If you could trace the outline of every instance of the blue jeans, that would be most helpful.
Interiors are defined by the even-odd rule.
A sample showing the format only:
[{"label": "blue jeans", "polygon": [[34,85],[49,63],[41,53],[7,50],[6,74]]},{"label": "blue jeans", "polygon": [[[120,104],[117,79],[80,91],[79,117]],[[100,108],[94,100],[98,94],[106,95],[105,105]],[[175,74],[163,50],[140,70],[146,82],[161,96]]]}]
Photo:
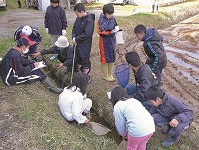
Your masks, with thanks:
[{"label": "blue jeans", "polygon": [[[137,92],[137,88],[135,84],[127,84],[125,88],[127,93],[129,94],[127,95],[132,95]],[[149,111],[150,111],[151,107],[151,103],[150,102],[146,100],[146,101],[141,102],[144,107]]]}]

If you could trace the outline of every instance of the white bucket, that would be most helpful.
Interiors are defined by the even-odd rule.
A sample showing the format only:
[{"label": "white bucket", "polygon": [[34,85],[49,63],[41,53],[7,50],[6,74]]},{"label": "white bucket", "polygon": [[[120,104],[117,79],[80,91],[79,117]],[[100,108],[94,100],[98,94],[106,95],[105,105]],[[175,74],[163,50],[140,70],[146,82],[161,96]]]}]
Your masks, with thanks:
[{"label": "white bucket", "polygon": [[123,34],[123,30],[118,30],[120,31],[116,32],[115,37],[116,35],[116,40],[117,44],[124,44]]}]

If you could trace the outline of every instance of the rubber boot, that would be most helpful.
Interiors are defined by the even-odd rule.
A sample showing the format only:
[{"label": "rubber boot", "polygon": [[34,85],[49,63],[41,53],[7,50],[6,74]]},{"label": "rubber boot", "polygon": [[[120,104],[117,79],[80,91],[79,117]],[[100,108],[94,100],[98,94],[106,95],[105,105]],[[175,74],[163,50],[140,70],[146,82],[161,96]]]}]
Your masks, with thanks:
[{"label": "rubber boot", "polygon": [[108,75],[114,82],[115,80],[115,78],[113,77],[114,63],[108,63]]},{"label": "rubber boot", "polygon": [[103,75],[103,79],[108,80],[106,81],[112,82],[113,80],[113,79],[109,77],[108,72],[108,64],[101,64],[101,67]]},{"label": "rubber boot", "polygon": [[40,82],[51,91],[57,94],[61,94],[59,93],[63,92],[63,89],[55,87],[53,83],[52,83],[48,77],[44,80]]},{"label": "rubber boot", "polygon": [[58,54],[53,54],[53,56],[49,59],[51,60],[55,60],[57,58]]},{"label": "rubber boot", "polygon": [[18,8],[21,8],[21,2],[20,1],[16,1],[18,2]]}]

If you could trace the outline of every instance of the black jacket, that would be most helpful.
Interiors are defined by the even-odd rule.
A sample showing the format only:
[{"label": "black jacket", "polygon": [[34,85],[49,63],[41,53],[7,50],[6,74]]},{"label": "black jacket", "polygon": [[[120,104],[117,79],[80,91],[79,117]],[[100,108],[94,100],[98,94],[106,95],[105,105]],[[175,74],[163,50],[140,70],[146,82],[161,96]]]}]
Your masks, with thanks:
[{"label": "black jacket", "polygon": [[154,72],[158,69],[162,69],[166,67],[167,63],[167,60],[166,51],[165,51],[162,43],[163,39],[161,35],[156,31],[158,30],[152,29],[148,29],[146,30],[146,34],[143,38],[142,41],[144,41],[143,45],[144,49],[145,52],[148,57],[146,64],[147,64],[152,68],[150,69]]},{"label": "black jacket", "polygon": [[51,5],[47,7],[45,15],[45,19],[44,24],[45,24],[45,28],[48,28],[49,32],[49,34],[62,35],[62,29],[66,30],[67,25],[67,21],[65,12],[63,8],[61,6],[53,7]]},{"label": "black jacket", "polygon": [[95,15],[92,13],[88,13],[87,11],[87,15],[81,18],[79,18],[77,17],[72,30],[72,38],[75,38],[75,40],[77,44],[77,54],[82,58],[86,58],[90,57],[91,48],[92,44],[92,37],[94,29],[94,25]]},{"label": "black jacket", "polygon": [[70,44],[68,47],[64,48],[59,48],[55,46],[50,48],[46,50],[45,49],[40,52],[42,54],[40,55],[51,54],[58,54],[58,56],[57,57],[60,62],[64,64],[63,65],[68,67],[72,67],[73,61],[73,54],[74,56],[73,49],[73,48]]},{"label": "black jacket", "polygon": [[0,70],[1,77],[5,84],[10,85],[14,85],[16,83],[16,79],[19,77],[25,76],[31,73],[32,69],[35,68],[34,63],[35,61],[27,59],[21,56],[21,54],[16,49],[12,48],[7,52],[7,53],[3,59],[1,63]]},{"label": "black jacket", "polygon": [[137,92],[132,95],[134,98],[142,102],[147,101],[146,97],[145,99],[145,94],[149,88],[153,86],[157,86],[158,88],[159,84],[158,80],[155,75],[151,70],[150,67],[146,64],[142,64],[136,73],[134,70],[134,74],[137,88]]},{"label": "black jacket", "polygon": [[[42,37],[40,33],[39,32],[38,28],[36,27],[29,26],[32,28],[32,33],[27,37],[31,38],[29,39],[36,42],[36,44],[40,44],[39,43],[42,39]],[[17,41],[20,37],[21,39],[22,33],[21,35],[23,27],[24,26],[22,26],[18,28],[14,34],[14,40]]]}]

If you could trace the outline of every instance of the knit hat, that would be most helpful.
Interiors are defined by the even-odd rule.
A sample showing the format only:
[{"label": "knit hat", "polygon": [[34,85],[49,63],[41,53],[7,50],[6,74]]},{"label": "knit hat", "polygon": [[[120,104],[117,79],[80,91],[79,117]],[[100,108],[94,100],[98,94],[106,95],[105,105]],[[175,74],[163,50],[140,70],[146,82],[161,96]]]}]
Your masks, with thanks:
[{"label": "knit hat", "polygon": [[128,52],[125,57],[127,62],[131,64],[132,66],[137,67],[140,65],[141,65],[140,58],[139,54],[135,51],[131,52]]},{"label": "knit hat", "polygon": [[62,48],[68,47],[69,45],[69,43],[66,37],[64,36],[60,36],[55,43],[56,46]]},{"label": "knit hat", "polygon": [[156,97],[163,98],[164,94],[164,93],[160,88],[153,86],[154,87],[150,87],[146,93],[145,96],[147,100],[155,100],[158,98]]},{"label": "knit hat", "polygon": [[18,46],[22,46],[25,45],[23,46],[34,45],[35,43],[35,42],[30,40],[29,37],[25,36],[21,37],[21,38],[17,40],[17,44]]}]

